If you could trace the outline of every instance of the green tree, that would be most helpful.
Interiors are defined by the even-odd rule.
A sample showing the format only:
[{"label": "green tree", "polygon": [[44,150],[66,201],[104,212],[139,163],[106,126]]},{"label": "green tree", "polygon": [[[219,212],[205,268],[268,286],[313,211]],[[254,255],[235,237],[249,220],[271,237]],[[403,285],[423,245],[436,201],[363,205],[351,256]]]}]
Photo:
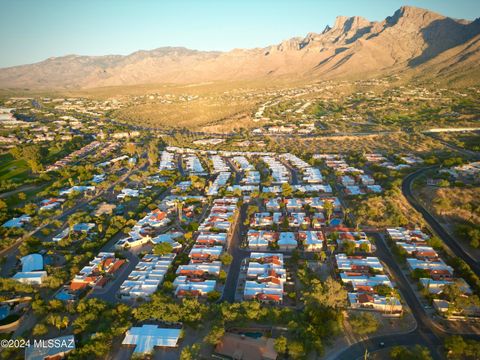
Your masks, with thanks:
[{"label": "green tree", "polygon": [[161,242],[157,244],[154,247],[153,251],[155,255],[162,256],[166,254],[172,253],[173,249],[172,245],[170,243],[166,242]]},{"label": "green tree", "polygon": [[225,332],[224,325],[222,324],[217,324],[212,327],[212,328],[210,332],[204,339],[204,341],[212,345],[216,345],[221,339],[223,336]]},{"label": "green tree", "polygon": [[305,357],[305,348],[301,341],[293,341],[288,344],[288,353],[291,358],[295,360],[298,359],[304,359]]},{"label": "green tree", "polygon": [[365,335],[373,333],[378,330],[379,324],[376,318],[372,314],[368,313],[361,313],[350,316],[349,321],[352,328],[354,332],[360,335]]},{"label": "green tree", "polygon": [[352,255],[354,254],[356,249],[355,244],[353,241],[345,241],[342,246],[343,246],[343,252],[344,250],[347,255]]},{"label": "green tree", "polygon": [[402,346],[394,346],[390,352],[390,357],[394,360],[432,360],[429,350],[425,347],[417,345],[412,349]]},{"label": "green tree", "polygon": [[282,193],[283,197],[288,197],[292,196],[293,190],[290,184],[288,183],[283,183],[282,186]]},{"label": "green tree", "polygon": [[310,286],[310,291],[305,292],[304,295],[305,304],[314,308],[319,306],[328,308],[337,309],[342,308],[346,305],[347,293],[343,286],[332,278],[330,277],[323,283],[317,279],[312,279]]},{"label": "green tree", "polygon": [[199,358],[200,350],[200,345],[198,344],[193,344],[190,346],[185,346],[182,350],[181,354],[180,355],[180,360],[195,360]]},{"label": "green tree", "polygon": [[154,140],[149,143],[147,154],[150,165],[153,166],[158,162],[158,141]]},{"label": "green tree", "polygon": [[233,260],[233,256],[231,254],[227,253],[223,253],[219,258],[223,265],[227,266],[231,264]]},{"label": "green tree", "polygon": [[217,291],[214,290],[207,293],[207,300],[210,302],[214,302],[221,298],[221,293]]},{"label": "green tree", "polygon": [[276,338],[274,347],[277,352],[281,354],[285,354],[287,351],[287,339],[283,336],[279,336],[281,337]]},{"label": "green tree", "polygon": [[30,168],[31,168],[32,172],[37,173],[43,170],[43,167],[41,163],[42,155],[43,155],[41,149],[38,145],[30,145],[24,147],[22,153],[22,158],[26,161]]},{"label": "green tree", "polygon": [[333,203],[330,201],[325,201],[323,206],[323,210],[324,210],[327,217],[327,221],[329,225],[331,218],[331,217],[333,213],[334,207],[333,208]]},{"label": "green tree", "polygon": [[32,332],[34,336],[40,336],[44,335],[48,333],[48,329],[47,326],[41,323],[39,323],[35,325]]}]

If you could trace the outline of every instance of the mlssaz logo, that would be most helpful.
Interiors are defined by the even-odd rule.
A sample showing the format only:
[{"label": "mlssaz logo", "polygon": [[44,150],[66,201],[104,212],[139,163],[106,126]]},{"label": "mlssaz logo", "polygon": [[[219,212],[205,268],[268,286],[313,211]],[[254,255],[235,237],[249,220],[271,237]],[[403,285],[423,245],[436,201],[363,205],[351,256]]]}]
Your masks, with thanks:
[{"label": "mlssaz logo", "polygon": [[34,347],[37,348],[63,348],[74,349],[75,347],[74,339],[49,339],[43,340],[39,339],[35,339],[34,342]]}]

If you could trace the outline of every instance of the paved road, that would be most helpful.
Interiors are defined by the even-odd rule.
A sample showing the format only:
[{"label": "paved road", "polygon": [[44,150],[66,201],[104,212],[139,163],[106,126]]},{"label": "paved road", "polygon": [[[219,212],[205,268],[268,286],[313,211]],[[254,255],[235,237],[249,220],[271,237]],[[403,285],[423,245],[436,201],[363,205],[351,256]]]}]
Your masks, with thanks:
[{"label": "paved road", "polygon": [[185,176],[185,172],[183,168],[182,159],[182,155],[178,155],[177,158],[177,167],[182,177]]},{"label": "paved road", "polygon": [[422,206],[412,193],[412,185],[415,180],[426,172],[438,168],[437,166],[430,167],[421,169],[405,177],[402,183],[402,190],[403,194],[411,205],[418,211],[420,212],[430,227],[454,253],[458,257],[462,259],[470,266],[477,276],[480,276],[480,264],[473,258],[459,245],[457,240],[450,235],[430,212]]},{"label": "paved road", "polygon": [[249,256],[250,252],[240,248],[243,233],[246,227],[243,223],[245,219],[246,211],[248,204],[244,204],[240,210],[240,215],[237,221],[237,225],[234,230],[230,244],[229,251],[233,258],[225,284],[221,300],[222,301],[234,302],[235,298],[236,288],[240,271],[240,267],[244,259]]},{"label": "paved road", "polygon": [[[444,339],[450,335],[444,332],[430,317],[426,312],[420,301],[414,292],[406,276],[391,253],[387,246],[383,236],[378,233],[368,233],[368,235],[375,238],[376,254],[389,268],[392,276],[405,301],[410,308],[417,322],[416,329],[406,334],[398,335],[398,334],[374,337],[354,344],[340,353],[335,355],[330,359],[349,360],[362,358],[366,349],[370,353],[377,351],[381,349],[399,345],[412,346],[417,344],[428,347],[434,359],[443,359],[442,348]],[[462,336],[479,341],[480,335],[467,334]],[[384,343],[384,347],[379,346],[382,341]]]}]

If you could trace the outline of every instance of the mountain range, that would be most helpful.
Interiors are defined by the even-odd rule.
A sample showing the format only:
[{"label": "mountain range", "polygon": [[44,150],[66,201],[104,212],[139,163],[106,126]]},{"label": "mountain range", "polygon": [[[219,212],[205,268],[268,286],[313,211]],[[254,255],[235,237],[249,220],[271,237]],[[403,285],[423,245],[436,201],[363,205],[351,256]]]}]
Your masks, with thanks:
[{"label": "mountain range", "polygon": [[328,26],[320,33],[310,33],[302,38],[296,37],[266,48],[236,49],[228,52],[200,51],[177,47],[164,47],[149,51],[138,51],[129,55],[85,56],[70,55],[52,58],[37,63],[0,69],[0,88],[46,89],[86,88],[154,83],[191,83],[208,81],[243,80],[264,78],[321,79],[353,79],[396,74],[414,77],[444,79],[451,82],[466,81],[473,83],[480,83],[480,17],[473,21],[453,19],[424,9],[404,6],[382,21],[370,21],[361,17],[337,17],[332,27]]}]

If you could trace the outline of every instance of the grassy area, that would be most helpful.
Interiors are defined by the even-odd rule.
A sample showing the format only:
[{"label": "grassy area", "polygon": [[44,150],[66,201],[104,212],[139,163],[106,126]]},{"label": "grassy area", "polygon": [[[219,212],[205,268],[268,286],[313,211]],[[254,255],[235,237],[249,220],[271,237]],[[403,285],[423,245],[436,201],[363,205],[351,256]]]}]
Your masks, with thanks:
[{"label": "grassy area", "polygon": [[0,180],[10,180],[15,182],[19,182],[27,178],[30,172],[30,170],[27,164],[24,160],[15,160],[10,153],[5,153],[0,155]]}]

